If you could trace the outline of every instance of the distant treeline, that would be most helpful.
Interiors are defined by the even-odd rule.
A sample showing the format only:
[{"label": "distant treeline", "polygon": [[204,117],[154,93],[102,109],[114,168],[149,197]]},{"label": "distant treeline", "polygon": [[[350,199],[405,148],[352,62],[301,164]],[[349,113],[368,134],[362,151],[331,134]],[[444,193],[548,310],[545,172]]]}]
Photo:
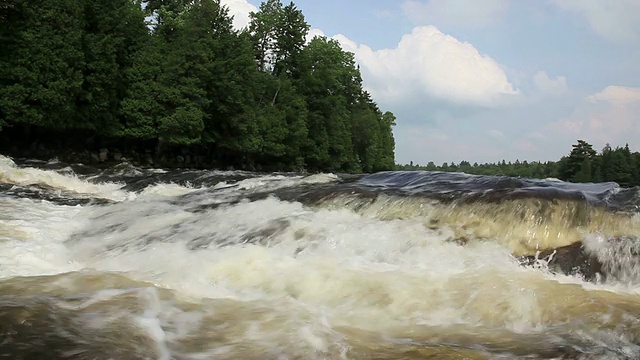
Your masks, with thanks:
[{"label": "distant treeline", "polygon": [[361,74],[352,54],[342,50],[338,42],[320,36],[306,42],[309,28],[301,11],[292,3],[285,6],[278,0],[267,0],[251,17],[251,24],[243,31],[234,30],[231,17],[218,0],[119,0],[97,1],[75,0],[5,0],[0,3],[0,126],[5,134],[4,142],[31,141],[29,137],[38,134],[42,141],[66,146],[90,138],[93,143],[152,148],[155,153],[196,153],[218,166],[254,167],[288,170],[300,169],[355,172],[394,169],[394,114],[381,111],[362,86]]},{"label": "distant treeline", "polygon": [[558,162],[529,162],[516,160],[514,163],[503,160],[501,162],[493,163],[484,163],[480,164],[476,163],[471,164],[467,161],[461,161],[458,165],[454,162],[448,163],[446,162],[440,165],[430,162],[426,165],[413,164],[397,165],[396,170],[418,170],[433,171],[456,172],[461,172],[478,175],[502,175],[515,177],[536,178],[549,178],[558,176]]},{"label": "distant treeline", "polygon": [[458,164],[452,163],[444,163],[439,166],[430,161],[425,167],[412,163],[405,165],[397,165],[397,170],[418,170],[456,172],[462,172],[479,175],[502,175],[527,178],[556,178],[567,181],[576,182],[616,182],[623,186],[640,186],[640,152],[630,152],[628,145],[614,148],[607,144],[600,152],[596,152],[591,145],[583,140],[578,140],[577,144],[573,145],[570,153],[556,162],[521,162],[517,160],[513,163],[503,161],[496,163],[480,164],[463,161]]}]

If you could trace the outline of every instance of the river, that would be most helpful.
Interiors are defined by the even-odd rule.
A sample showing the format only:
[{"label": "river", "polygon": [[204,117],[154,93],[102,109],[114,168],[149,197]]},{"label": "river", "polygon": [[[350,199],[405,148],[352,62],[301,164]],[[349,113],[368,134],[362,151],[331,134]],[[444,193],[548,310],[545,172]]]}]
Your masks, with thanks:
[{"label": "river", "polygon": [[[0,157],[0,357],[10,359],[531,359],[640,359],[640,228],[637,215],[638,191],[613,184],[569,184],[554,179],[538,180],[432,172],[387,172],[369,175],[260,173],[221,171],[142,169],[124,163],[106,170],[77,165]],[[563,272],[551,266],[555,250],[575,244],[581,255],[599,264],[593,274],[586,274],[579,266]]]}]

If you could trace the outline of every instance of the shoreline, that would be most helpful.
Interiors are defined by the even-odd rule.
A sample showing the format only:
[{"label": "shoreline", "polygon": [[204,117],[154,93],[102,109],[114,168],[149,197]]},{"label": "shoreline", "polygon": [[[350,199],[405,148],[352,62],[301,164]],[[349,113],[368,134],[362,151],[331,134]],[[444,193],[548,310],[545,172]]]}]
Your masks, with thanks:
[{"label": "shoreline", "polygon": [[269,163],[252,158],[246,154],[228,154],[215,150],[211,147],[194,145],[190,146],[162,145],[156,140],[142,140],[102,137],[91,131],[48,131],[44,129],[30,129],[32,131],[17,128],[3,128],[0,132],[0,154],[16,159],[29,159],[47,161],[54,159],[71,164],[82,164],[105,169],[125,162],[138,167],[177,169],[220,170],[239,170],[257,172],[301,172],[315,173],[324,170],[312,171],[305,169],[297,169],[277,161]]}]

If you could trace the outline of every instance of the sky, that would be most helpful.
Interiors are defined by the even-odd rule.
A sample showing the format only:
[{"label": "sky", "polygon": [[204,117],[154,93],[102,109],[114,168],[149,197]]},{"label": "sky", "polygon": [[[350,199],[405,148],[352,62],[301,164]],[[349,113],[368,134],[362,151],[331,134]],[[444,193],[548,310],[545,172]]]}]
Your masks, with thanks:
[{"label": "sky", "polygon": [[[294,3],[301,9],[311,27],[310,36],[323,35],[338,40],[346,51],[353,52],[362,72],[363,84],[383,111],[391,111],[398,117],[394,133],[396,144],[396,162],[418,164],[468,161],[481,163],[505,160],[554,161],[569,153],[578,139],[583,139],[600,151],[608,142],[612,147],[628,144],[632,151],[640,151],[640,0],[299,0]],[[222,0],[234,17],[234,25],[240,29],[248,23],[248,11],[255,11],[261,1],[249,0]]]}]

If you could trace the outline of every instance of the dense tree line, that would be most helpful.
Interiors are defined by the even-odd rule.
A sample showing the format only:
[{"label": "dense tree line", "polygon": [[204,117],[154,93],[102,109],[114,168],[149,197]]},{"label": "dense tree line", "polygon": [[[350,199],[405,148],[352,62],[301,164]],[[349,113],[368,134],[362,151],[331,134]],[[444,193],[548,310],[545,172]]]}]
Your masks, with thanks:
[{"label": "dense tree line", "polygon": [[608,143],[599,153],[595,151],[590,144],[580,139],[573,147],[569,155],[562,158],[559,162],[559,177],[568,181],[579,182],[616,182],[623,186],[640,186],[640,152],[630,152],[628,144],[623,147],[612,148]]},{"label": "dense tree line", "polygon": [[422,170],[429,171],[462,172],[477,175],[498,175],[529,178],[558,178],[558,162],[532,162],[522,161],[508,162],[503,160],[495,163],[485,163],[481,164],[475,163],[471,164],[467,161],[462,161],[458,164],[453,162],[449,163],[445,162],[441,166],[431,162],[424,166],[417,164],[413,164],[397,165],[397,170]]},{"label": "dense tree line", "polygon": [[412,163],[404,165],[397,165],[397,170],[418,170],[456,172],[462,172],[479,175],[500,175],[529,178],[555,178],[572,182],[615,182],[623,186],[640,186],[640,152],[631,152],[629,146],[612,148],[608,143],[600,152],[595,151],[592,145],[583,140],[578,140],[568,155],[563,157],[558,162],[521,162],[517,160],[513,163],[502,161],[497,163],[481,164],[463,161],[458,164],[452,163],[444,163],[439,166],[430,161],[426,166],[415,165]]},{"label": "dense tree line", "polygon": [[51,134],[97,138],[121,144],[151,146],[157,154],[179,150],[203,154],[219,166],[239,166],[268,165],[272,168],[365,172],[392,169],[394,165],[393,113],[381,111],[363,87],[360,73],[352,54],[344,51],[336,41],[321,36],[307,41],[309,26],[295,4],[284,5],[278,0],[268,0],[253,14],[247,30],[235,30],[227,10],[218,0],[114,0],[104,1],[64,0],[5,0],[0,5],[0,126],[5,132]]}]

